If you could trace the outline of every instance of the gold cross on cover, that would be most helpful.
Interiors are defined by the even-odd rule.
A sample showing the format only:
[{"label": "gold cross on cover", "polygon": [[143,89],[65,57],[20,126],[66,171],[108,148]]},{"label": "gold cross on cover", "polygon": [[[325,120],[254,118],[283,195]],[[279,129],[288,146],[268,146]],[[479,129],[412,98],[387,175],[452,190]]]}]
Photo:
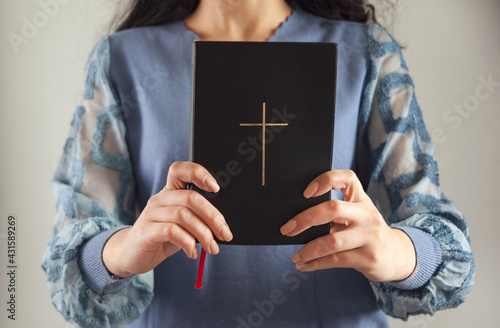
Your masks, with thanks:
[{"label": "gold cross on cover", "polygon": [[288,126],[288,123],[266,123],[266,115],[265,102],[263,102],[262,117],[262,123],[240,123],[240,126],[261,126],[262,128],[262,186],[265,186],[265,131],[266,127],[271,126]]}]

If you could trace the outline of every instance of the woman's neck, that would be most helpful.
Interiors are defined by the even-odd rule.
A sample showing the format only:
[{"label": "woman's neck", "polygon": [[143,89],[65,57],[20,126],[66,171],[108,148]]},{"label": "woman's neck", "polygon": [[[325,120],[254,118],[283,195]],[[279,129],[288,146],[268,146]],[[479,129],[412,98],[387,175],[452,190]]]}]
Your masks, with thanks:
[{"label": "woman's neck", "polygon": [[199,36],[200,40],[211,41],[267,41],[288,17],[292,13],[292,9],[285,0],[202,0],[194,12],[183,20],[186,27],[191,30]]}]

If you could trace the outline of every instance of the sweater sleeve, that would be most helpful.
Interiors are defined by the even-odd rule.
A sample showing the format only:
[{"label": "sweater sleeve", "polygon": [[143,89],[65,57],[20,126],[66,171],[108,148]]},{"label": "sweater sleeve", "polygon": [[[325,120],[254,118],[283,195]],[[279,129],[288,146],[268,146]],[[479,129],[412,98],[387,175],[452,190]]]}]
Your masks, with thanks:
[{"label": "sweater sleeve", "polygon": [[117,293],[127,286],[133,279],[135,275],[125,278],[119,279],[115,276],[112,276],[104,265],[102,255],[103,250],[106,243],[111,236],[118,231],[128,227],[129,226],[124,226],[104,231],[81,245],[78,258],[78,265],[81,271],[83,281],[85,282],[94,293],[101,295]]},{"label": "sweater sleeve", "polygon": [[404,319],[409,315],[425,313],[432,314],[438,310],[455,307],[462,303],[468,295],[473,284],[475,269],[474,259],[470,247],[469,231],[464,217],[444,195],[439,188],[439,178],[431,140],[424,124],[421,111],[415,97],[413,83],[398,43],[380,25],[372,24],[368,26],[368,45],[371,63],[363,96],[358,129],[358,172],[366,191],[390,226],[404,231],[413,241],[417,255],[417,265],[413,274],[403,281],[386,283],[371,282],[379,307],[389,315]]},{"label": "sweater sleeve", "polygon": [[[134,207],[135,197],[131,164],[125,139],[125,128],[120,104],[112,89],[109,79],[109,37],[104,37],[96,45],[89,56],[85,86],[71,124],[70,134],[64,147],[63,153],[52,180],[52,185],[57,201],[57,213],[53,226],[53,237],[44,254],[42,266],[47,275],[49,290],[53,304],[66,320],[77,327],[121,327],[135,320],[151,301],[153,293],[153,280],[152,271],[145,274],[135,276],[118,288],[110,280],[108,287],[98,278],[104,291],[113,291],[98,293],[92,289],[92,279],[85,279],[78,263],[79,255],[87,241],[97,240],[107,231],[128,225],[132,225],[135,219]],[[94,254],[101,254],[99,249]],[[87,268],[87,273],[92,271]]]}]

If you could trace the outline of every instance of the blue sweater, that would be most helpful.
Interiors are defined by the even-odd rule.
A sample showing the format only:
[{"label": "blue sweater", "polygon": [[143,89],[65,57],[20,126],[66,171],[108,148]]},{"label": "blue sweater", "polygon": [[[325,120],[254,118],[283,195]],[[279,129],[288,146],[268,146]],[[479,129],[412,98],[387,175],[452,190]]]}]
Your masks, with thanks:
[{"label": "blue sweater", "polygon": [[221,254],[207,257],[203,290],[194,290],[197,263],[179,252],[162,263],[152,272],[117,281],[109,275],[102,263],[102,250],[105,242],[116,231],[132,224],[151,196],[163,189],[170,163],[180,160],[188,160],[190,112],[190,66],[192,41],[199,38],[179,21],[159,26],[130,29],[101,38],[89,57],[84,90],[71,124],[72,129],[53,180],[58,212],[54,225],[54,236],[42,260],[53,303],[67,320],[80,327],[290,327],[386,327],[387,321],[384,313],[404,319],[413,314],[434,312],[441,309],[458,306],[468,294],[474,277],[474,260],[470,250],[468,229],[463,217],[439,189],[438,173],[431,142],[414,95],[413,85],[399,47],[393,38],[379,26],[335,21],[315,16],[297,8],[268,41],[336,42],[339,46],[338,78],[333,169],[353,169],[388,224],[406,232],[413,241],[417,256],[417,266],[411,277],[399,282],[378,283],[369,281],[357,271],[350,269],[335,269],[304,273],[296,270],[291,259],[299,246],[221,246]]}]

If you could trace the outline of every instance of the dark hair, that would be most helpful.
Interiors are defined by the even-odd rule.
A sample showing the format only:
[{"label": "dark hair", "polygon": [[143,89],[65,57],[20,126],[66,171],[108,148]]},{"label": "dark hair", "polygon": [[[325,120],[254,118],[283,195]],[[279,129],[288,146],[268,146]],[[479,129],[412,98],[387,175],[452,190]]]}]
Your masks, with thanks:
[{"label": "dark hair", "polygon": [[[135,27],[161,25],[170,21],[182,19],[192,14],[201,0],[132,0],[121,15],[119,13],[115,18],[113,25],[117,25],[116,31],[119,31]],[[374,7],[365,0],[285,0],[292,5],[298,5],[304,10],[315,15],[337,20],[345,20],[366,23],[376,21]]]}]

